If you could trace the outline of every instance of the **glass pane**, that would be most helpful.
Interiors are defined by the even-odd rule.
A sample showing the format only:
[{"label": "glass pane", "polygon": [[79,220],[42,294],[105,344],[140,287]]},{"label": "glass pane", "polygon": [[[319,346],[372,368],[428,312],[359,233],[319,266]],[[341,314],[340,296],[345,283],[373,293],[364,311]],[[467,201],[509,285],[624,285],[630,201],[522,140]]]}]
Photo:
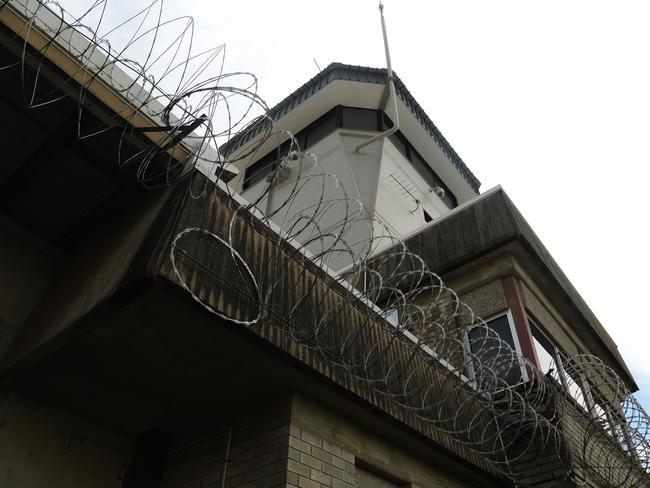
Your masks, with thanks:
[{"label": "glass pane", "polygon": [[515,385],[522,381],[521,369],[515,347],[508,317],[505,315],[487,322],[487,326],[492,332],[483,327],[472,329],[468,334],[470,349],[478,358],[475,368],[477,377],[484,375],[490,375],[492,370],[510,385]]},{"label": "glass pane", "polygon": [[311,126],[305,130],[305,148],[313,145],[328,135],[336,129],[336,110],[332,110],[325,116],[318,120]]},{"label": "glass pane", "polygon": [[399,323],[399,310],[396,308],[388,312],[386,319],[390,322],[396,325],[400,324]]},{"label": "glass pane", "polygon": [[355,471],[355,484],[357,488],[397,488],[398,485],[375,472],[369,471],[358,465],[357,464]]},{"label": "glass pane", "polygon": [[378,115],[375,110],[354,108],[342,108],[342,124],[343,128],[358,130],[363,130],[374,131],[378,130]]},{"label": "glass pane", "polygon": [[244,178],[242,188],[244,190],[258,182],[263,180],[274,168],[276,150],[254,163],[245,170]]},{"label": "glass pane", "polygon": [[382,120],[382,131],[388,130],[394,126],[393,122],[387,114],[383,113]]},{"label": "glass pane", "polygon": [[537,338],[533,332],[533,340],[539,362],[540,369],[543,373],[547,373],[552,370],[557,372],[557,369],[554,357],[554,351],[552,350],[549,351]]},{"label": "glass pane", "polygon": [[589,407],[584,393],[582,387],[578,382],[574,380],[570,374],[564,374],[567,386],[569,391],[569,395],[574,399],[581,409],[585,411],[589,411]]}]

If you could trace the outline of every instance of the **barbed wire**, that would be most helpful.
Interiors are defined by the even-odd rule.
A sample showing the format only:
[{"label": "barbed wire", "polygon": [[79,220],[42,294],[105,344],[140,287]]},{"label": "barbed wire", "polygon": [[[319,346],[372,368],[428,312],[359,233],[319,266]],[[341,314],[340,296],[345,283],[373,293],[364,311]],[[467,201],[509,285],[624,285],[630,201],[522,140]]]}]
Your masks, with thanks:
[{"label": "barbed wire", "polygon": [[[270,324],[347,374],[486,461],[498,472],[523,487],[534,482],[531,465],[547,467],[549,486],[568,478],[579,484],[597,483],[601,486],[647,486],[650,481],[650,439],[648,415],[615,372],[594,355],[558,356],[554,372],[545,373],[519,354],[463,302],[392,229],[366,209],[362,201],[348,193],[343,182],[289,132],[276,127],[267,104],[258,94],[258,79],[248,72],[225,73],[225,45],[196,53],[192,18],[164,19],[163,0],[153,0],[129,17],[109,25],[107,1],[96,0],[80,14],[70,15],[57,1],[3,0],[0,10],[11,8],[25,17],[24,27],[13,39],[23,46],[19,61],[0,67],[21,73],[24,105],[31,108],[57,103],[72,92],[77,100],[77,137],[86,140],[108,131],[119,131],[116,165],[136,167],[136,180],[146,188],[169,186],[194,173],[197,167],[219,179],[233,165],[256,160],[264,148],[288,141],[288,149],[278,152],[267,181],[259,185],[251,202],[243,201],[230,187],[205,177],[201,185],[191,185],[191,198],[208,200],[212,191],[228,198],[233,211],[221,234],[211,225],[184,228],[173,238],[169,258],[179,284],[208,312],[244,328]],[[96,83],[104,83],[128,103],[109,120],[90,128],[87,123],[87,103]],[[239,297],[246,306],[226,311],[185,277],[187,268],[204,267],[218,286]],[[78,63],[52,91],[43,92],[40,81],[49,54],[61,48]],[[228,280],[194,251],[199,240],[215,250],[207,255],[227,256],[235,278]],[[248,249],[239,234],[243,225],[265,243],[264,251]],[[220,154],[220,145],[234,139],[248,140],[230,154]],[[42,45],[31,41],[42,33],[49,39]]]}]

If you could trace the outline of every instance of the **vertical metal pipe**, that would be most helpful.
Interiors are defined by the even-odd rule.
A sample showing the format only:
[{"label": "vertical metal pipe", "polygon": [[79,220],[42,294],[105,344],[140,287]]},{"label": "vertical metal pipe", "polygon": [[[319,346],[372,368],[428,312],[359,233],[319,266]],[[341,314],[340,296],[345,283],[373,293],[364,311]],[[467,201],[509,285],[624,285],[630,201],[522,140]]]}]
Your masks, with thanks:
[{"label": "vertical metal pipe", "polygon": [[222,476],[222,481],[221,488],[225,488],[226,484],[227,470],[230,460],[230,452],[232,437],[232,426],[227,427],[228,431],[228,436],[226,448],[224,464]]},{"label": "vertical metal pipe", "polygon": [[391,59],[390,54],[387,33],[387,31],[383,9],[384,11],[383,2],[380,1],[379,5],[380,17],[381,21],[383,38],[385,50],[385,54],[387,66],[388,79],[391,80],[393,76]]},{"label": "vertical metal pipe", "polygon": [[[392,97],[394,102],[395,118],[394,124],[392,128],[373,137],[356,146],[354,150],[355,153],[359,153],[361,149],[375,142],[393,134],[399,129],[399,118],[397,98],[395,88],[389,47],[385,20],[383,10],[383,3],[380,1],[379,7],[380,13],[385,52],[387,67],[387,81],[389,92],[389,96],[386,101],[388,104],[388,98]],[[386,107],[380,107],[382,110]]]}]

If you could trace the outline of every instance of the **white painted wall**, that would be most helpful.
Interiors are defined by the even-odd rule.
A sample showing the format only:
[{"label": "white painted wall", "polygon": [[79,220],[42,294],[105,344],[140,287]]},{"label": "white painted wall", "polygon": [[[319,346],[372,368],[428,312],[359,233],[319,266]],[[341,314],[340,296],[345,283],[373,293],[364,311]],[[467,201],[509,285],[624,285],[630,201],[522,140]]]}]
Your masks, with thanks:
[{"label": "white painted wall", "polygon": [[[430,190],[430,186],[417,172],[410,162],[400,152],[390,140],[386,138],[383,148],[375,209],[377,218],[383,221],[400,236],[404,236],[425,224],[423,209],[434,219],[450,211],[442,200]],[[398,181],[402,183],[409,191],[408,193],[401,187]],[[420,202],[414,202],[414,198]]]},{"label": "white painted wall", "polygon": [[[275,183],[265,199],[258,204],[259,210],[267,216],[277,211],[272,220],[283,230],[287,230],[297,215],[312,215],[314,205],[318,203],[322,196],[327,205],[315,218],[318,226],[310,224],[296,239],[300,242],[308,242],[313,236],[331,233],[332,237],[312,242],[306,247],[315,255],[334,244],[334,234],[339,233],[343,225],[348,225],[345,234],[346,245],[352,247],[354,254],[364,254],[368,248],[372,229],[367,220],[349,226],[349,222],[361,214],[367,219],[373,214],[379,167],[381,142],[376,143],[366,148],[362,154],[353,154],[354,147],[364,140],[364,136],[336,131],[307,149],[317,156],[320,169],[315,169],[311,159],[305,157],[302,162],[290,162],[285,177]],[[342,251],[340,256],[331,256],[325,263],[335,271],[351,263],[344,251],[345,245],[337,245]],[[243,191],[243,197],[252,202],[261,195],[268,183],[261,181]],[[296,180],[300,176],[300,189],[290,205],[280,209],[294,189]],[[309,177],[308,175],[322,173],[335,175],[337,179],[325,176]],[[349,199],[357,199],[362,203],[362,207]]]},{"label": "white painted wall", "polygon": [[[294,237],[300,242],[308,242],[314,235],[338,232],[343,224],[346,211],[355,214],[359,207],[345,209],[344,197],[360,199],[367,218],[374,217],[385,223],[395,237],[403,236],[426,224],[423,209],[434,219],[450,211],[410,163],[387,138],[366,147],[358,154],[353,149],[367,138],[369,134],[339,129],[307,149],[316,155],[323,172],[334,174],[339,180],[342,187],[337,187],[336,180],[328,178],[309,178],[313,165],[309,159],[289,163],[285,176],[274,184],[268,194],[257,206],[265,216],[277,211],[272,220],[280,227],[286,230],[296,215],[312,213],[308,210],[320,199],[324,189],[324,199],[332,201],[341,198],[341,202],[329,206],[325,212],[317,216],[318,228],[312,224],[300,235]],[[357,255],[368,251],[372,237],[376,239],[384,233],[381,225],[370,225],[367,220],[356,224],[345,233],[346,241]],[[244,198],[249,201],[256,201],[269,183],[260,181],[243,191]],[[344,255],[331,258],[325,263],[335,271],[351,263]],[[306,247],[316,255],[325,247],[331,246],[333,237],[313,242]],[[298,164],[302,164],[300,190],[289,206],[278,211],[293,191],[299,174]],[[377,252],[391,244],[391,240],[380,240],[373,243],[373,252]],[[410,189],[417,202],[402,189],[397,181],[401,182]]]}]

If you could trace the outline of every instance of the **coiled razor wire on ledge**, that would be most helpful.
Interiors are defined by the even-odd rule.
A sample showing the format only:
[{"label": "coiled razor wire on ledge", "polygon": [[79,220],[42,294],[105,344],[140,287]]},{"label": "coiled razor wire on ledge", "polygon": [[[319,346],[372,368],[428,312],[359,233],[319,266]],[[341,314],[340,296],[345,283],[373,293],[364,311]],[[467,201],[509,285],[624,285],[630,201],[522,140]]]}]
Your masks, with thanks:
[{"label": "coiled razor wire on ledge", "polygon": [[[174,238],[169,257],[179,282],[202,307],[223,319],[248,328],[270,323],[351,376],[490,463],[495,470],[522,486],[541,480],[529,473],[546,472],[548,486],[569,478],[579,484],[596,483],[600,486],[648,486],[650,478],[649,417],[615,372],[594,356],[580,355],[557,360],[555,371],[545,374],[519,355],[457,296],[392,230],[368,213],[360,200],[349,195],[339,178],[320,163],[317,156],[304,150],[290,133],[276,128],[264,101],[257,95],[257,79],[249,73],[224,73],[224,45],[197,54],[193,48],[193,24],[191,18],[164,19],[163,2],[154,0],[133,15],[107,27],[111,15],[105,0],[97,0],[80,15],[71,16],[57,2],[4,0],[0,9],[15,9],[27,20],[16,38],[23,46],[19,60],[0,69],[15,70],[22,77],[25,106],[32,108],[54,103],[71,94],[78,100],[77,136],[85,140],[108,131],[120,131],[115,163],[136,168],[137,180],[147,188],[171,185],[203,166],[221,175],[228,165],[257,158],[264,143],[290,141],[288,150],[279,153],[267,182],[257,185],[254,201],[244,203],[225,186],[192,186],[191,198],[207,200],[211,191],[227,192],[233,211],[225,233],[198,227],[185,228]],[[185,266],[205,267],[223,287],[249,304],[238,311],[222,311],[183,277]],[[111,120],[89,128],[86,115],[88,95],[96,82],[104,83],[130,103]],[[48,53],[61,47],[78,62],[79,72],[71,73],[53,91],[43,92],[39,80]],[[227,281],[191,252],[191,240],[207,242],[229,260],[238,279]],[[264,237],[267,247],[254,253],[242,246],[236,230],[243,224]],[[252,133],[258,134],[234,153],[222,156],[214,147]],[[35,50],[31,39],[44,32],[48,40]],[[276,232],[259,231],[270,225]],[[344,270],[326,274],[325,269]]]}]

